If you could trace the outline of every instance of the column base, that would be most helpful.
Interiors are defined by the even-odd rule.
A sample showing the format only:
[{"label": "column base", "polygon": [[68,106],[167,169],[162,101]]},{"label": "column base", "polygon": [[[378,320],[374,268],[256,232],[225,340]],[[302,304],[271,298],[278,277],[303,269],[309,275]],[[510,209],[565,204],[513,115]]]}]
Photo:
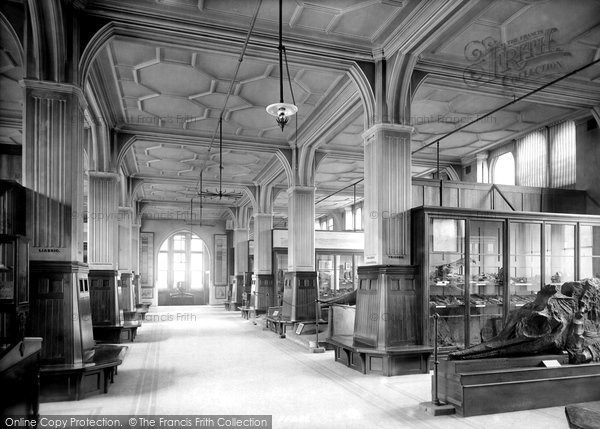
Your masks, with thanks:
[{"label": "column base", "polygon": [[422,302],[418,286],[418,267],[410,266],[374,265],[376,266],[358,266],[359,287],[357,291],[356,314],[354,332],[354,343],[361,346],[367,346],[379,349],[385,349],[389,347],[420,345],[423,337],[422,317],[423,319]]},{"label": "column base", "polygon": [[90,297],[92,316],[92,321],[94,326],[100,325],[104,326],[119,325],[124,321],[123,312],[121,308],[119,300],[118,279],[118,270],[95,270],[93,269],[89,271],[90,289]]},{"label": "column base", "polygon": [[242,297],[244,289],[244,274],[239,274],[234,276],[235,278],[235,282],[232,289],[232,297],[231,299],[232,303],[238,306],[242,305]]},{"label": "column base", "polygon": [[252,302],[252,279],[253,275],[252,272],[245,272],[243,275],[243,280],[242,301],[242,305],[247,307],[251,306]]},{"label": "column base", "polygon": [[121,284],[122,292],[122,298],[121,302],[123,311],[134,311],[134,302],[132,284],[133,274],[130,272],[122,272],[120,275]]},{"label": "column base", "polygon": [[284,287],[282,313],[282,318],[292,321],[315,321],[317,313],[316,310],[318,294],[317,285],[317,273],[314,271],[291,271],[286,273]]},{"label": "column base", "polygon": [[45,261],[30,261],[30,279],[31,307],[29,329],[29,336],[43,337],[42,350],[40,357],[42,364],[73,365],[87,361],[93,354],[94,343],[91,314],[87,265],[77,262]]},{"label": "column base", "polygon": [[257,312],[266,312],[268,308],[274,305],[274,278],[272,274],[258,274],[253,276],[252,304]]}]

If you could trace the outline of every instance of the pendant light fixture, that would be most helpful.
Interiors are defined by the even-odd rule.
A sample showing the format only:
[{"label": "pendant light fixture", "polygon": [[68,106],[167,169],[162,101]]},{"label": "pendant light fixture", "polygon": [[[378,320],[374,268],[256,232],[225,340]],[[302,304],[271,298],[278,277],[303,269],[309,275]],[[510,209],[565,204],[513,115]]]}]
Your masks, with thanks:
[{"label": "pendant light fixture", "polygon": [[[266,111],[270,114],[276,117],[276,121],[281,128],[283,133],[284,127],[288,121],[289,117],[297,113],[298,109],[297,105],[286,103],[284,102],[283,91],[283,56],[285,49],[282,40],[282,0],[279,0],[279,56],[280,98],[280,102],[271,104],[266,107]],[[289,78],[289,71],[288,73],[288,80]]]},{"label": "pendant light fixture", "polygon": [[[214,192],[207,190],[203,190],[202,182],[203,170],[200,174],[199,188],[200,190],[198,194],[201,198],[204,197],[218,197],[220,201],[223,197],[237,199],[243,196],[239,193],[223,192],[222,187],[222,174],[224,169],[223,162],[223,152],[222,129],[222,115],[219,118],[219,186],[218,191]],[[202,208],[202,198],[200,207]]]}]

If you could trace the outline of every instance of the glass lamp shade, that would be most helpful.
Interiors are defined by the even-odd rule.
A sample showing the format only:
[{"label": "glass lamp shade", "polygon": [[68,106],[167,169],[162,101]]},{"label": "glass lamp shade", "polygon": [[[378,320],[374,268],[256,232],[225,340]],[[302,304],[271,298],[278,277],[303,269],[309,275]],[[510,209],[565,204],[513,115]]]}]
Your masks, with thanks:
[{"label": "glass lamp shade", "polygon": [[266,111],[270,114],[276,117],[276,121],[280,126],[283,131],[285,125],[288,121],[289,116],[296,114],[298,110],[298,107],[292,104],[284,103],[275,103],[267,106]]}]

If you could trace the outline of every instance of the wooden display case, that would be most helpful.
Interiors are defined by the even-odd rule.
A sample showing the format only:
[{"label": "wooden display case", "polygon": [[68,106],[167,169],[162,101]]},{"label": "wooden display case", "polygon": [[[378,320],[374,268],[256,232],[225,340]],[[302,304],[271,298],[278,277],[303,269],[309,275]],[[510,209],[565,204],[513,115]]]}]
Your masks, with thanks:
[{"label": "wooden display case", "polygon": [[425,343],[433,346],[433,314],[439,313],[438,343],[442,350],[467,347],[490,339],[500,331],[510,311],[532,301],[542,285],[553,283],[557,284],[598,275],[600,271],[600,216],[520,212],[493,212],[442,207],[421,207],[412,209],[413,250],[414,264],[421,267],[421,280],[425,312],[424,326],[428,326]]},{"label": "wooden display case", "polygon": [[0,234],[0,356],[24,338],[29,310],[28,242],[25,237]]}]

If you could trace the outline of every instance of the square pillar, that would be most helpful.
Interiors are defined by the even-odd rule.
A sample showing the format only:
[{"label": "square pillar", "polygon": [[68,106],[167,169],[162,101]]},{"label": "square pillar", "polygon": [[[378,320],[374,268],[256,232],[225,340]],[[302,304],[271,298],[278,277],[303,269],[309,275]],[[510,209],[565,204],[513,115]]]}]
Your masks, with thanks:
[{"label": "square pillar", "polygon": [[288,272],[285,276],[282,312],[284,318],[294,321],[313,321],[316,317],[316,301],[318,297],[317,276],[315,269],[314,223],[315,213],[315,187],[309,187],[293,186],[288,191],[289,204],[288,209]]},{"label": "square pillar", "polygon": [[272,240],[273,218],[273,214],[258,213],[254,215],[254,249],[255,257],[254,262],[255,270],[252,285],[252,289],[253,305],[257,311],[266,312],[268,308],[273,305],[275,293],[272,269]]},{"label": "square pillar", "polygon": [[119,305],[120,294],[118,265],[119,245],[118,229],[120,216],[118,204],[119,186],[118,188],[119,174],[107,172],[89,171],[88,214],[88,261],[89,269],[90,297],[93,326],[108,325],[120,325],[124,320],[122,310]]},{"label": "square pillar", "polygon": [[237,305],[241,305],[243,302],[244,284],[245,286],[244,275],[248,269],[248,229],[242,228],[235,228],[233,234],[234,256],[234,264],[235,282],[232,289],[232,301]]},{"label": "square pillar", "polygon": [[83,112],[85,101],[81,89],[75,85],[24,79],[25,92],[24,103],[23,185],[27,188],[26,205],[26,230],[30,243],[30,278],[31,306],[28,335],[44,337],[40,361],[44,364],[80,364],[88,360],[93,352],[94,343],[91,325],[87,268],[83,263]]},{"label": "square pillar", "polygon": [[364,193],[365,265],[407,265],[411,264],[410,251],[410,216],[412,189],[411,160],[411,133],[413,128],[408,126],[387,124],[376,124],[364,133],[365,185]]}]

